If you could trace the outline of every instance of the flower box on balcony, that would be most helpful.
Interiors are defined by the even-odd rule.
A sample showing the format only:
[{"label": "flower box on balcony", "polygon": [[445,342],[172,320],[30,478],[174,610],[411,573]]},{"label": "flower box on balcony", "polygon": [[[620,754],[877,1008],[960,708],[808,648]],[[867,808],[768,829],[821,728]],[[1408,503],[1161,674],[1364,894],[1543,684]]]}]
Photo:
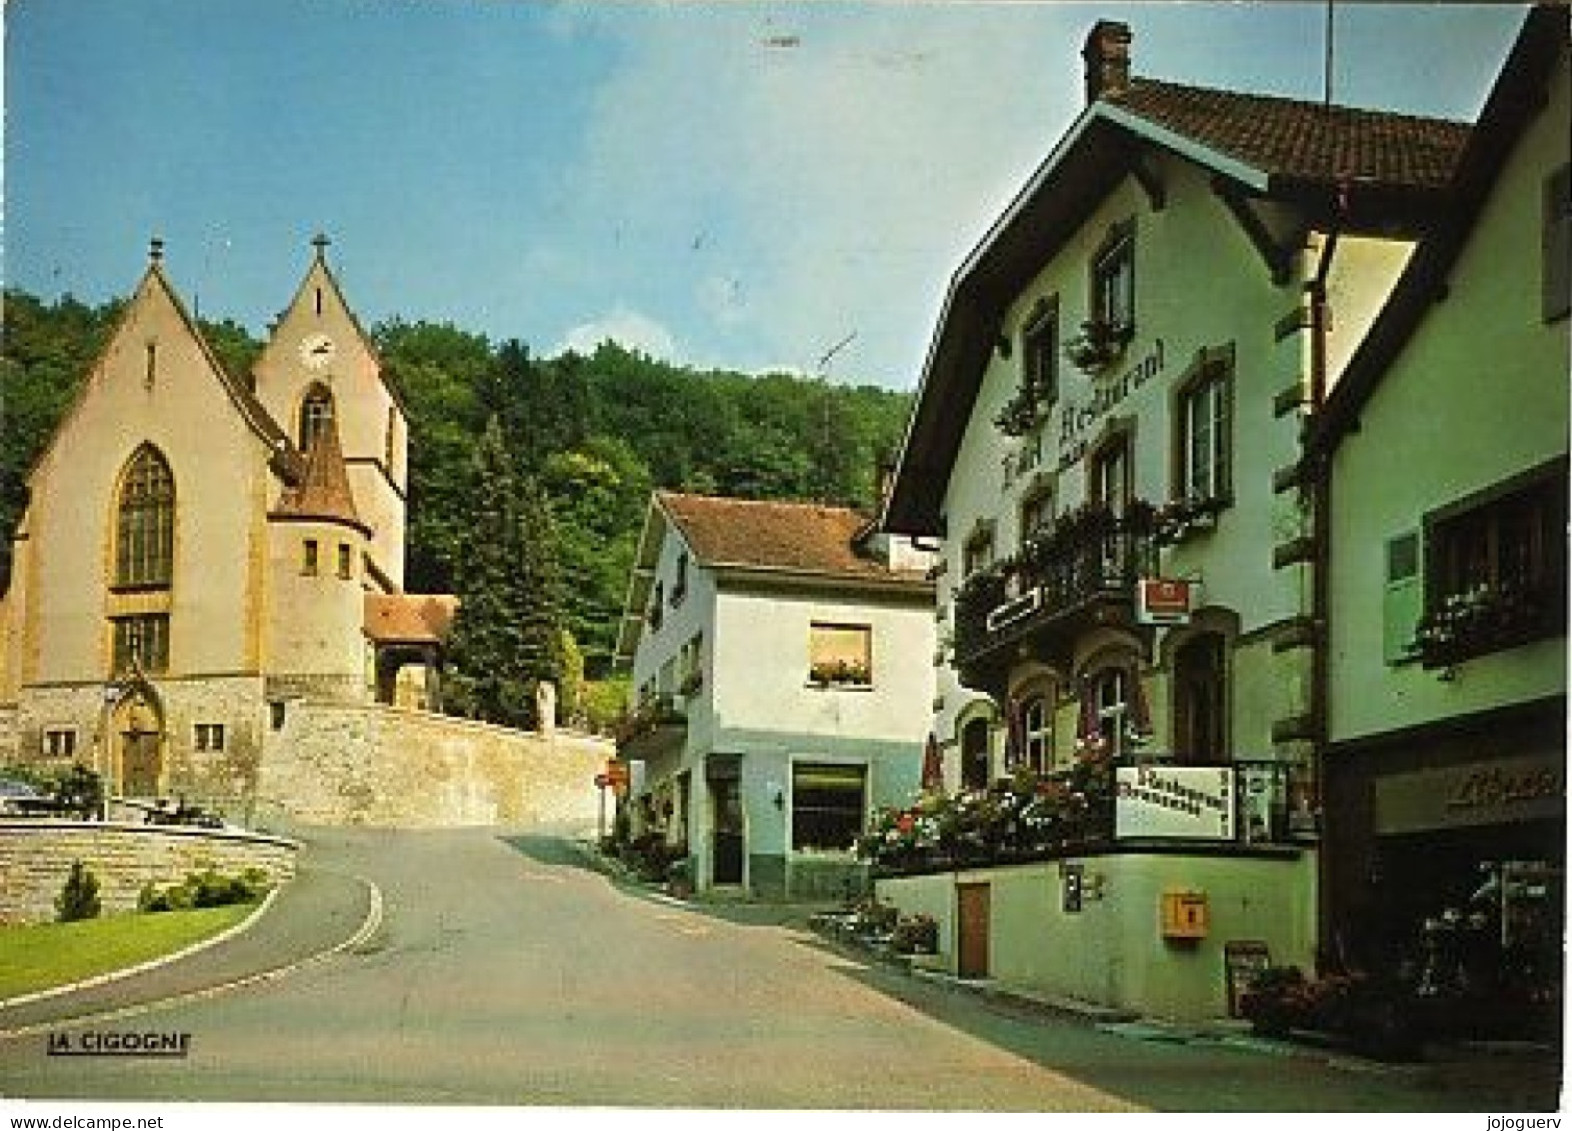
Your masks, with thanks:
[{"label": "flower box on balcony", "polygon": [[1416,646],[1425,667],[1447,667],[1466,659],[1519,645],[1549,634],[1557,618],[1551,614],[1551,603],[1535,592],[1514,587],[1480,585],[1466,591],[1447,594],[1438,606],[1425,615],[1416,628]]},{"label": "flower box on balcony", "polygon": [[867,665],[853,661],[840,660],[815,664],[810,668],[809,682],[819,687],[838,686],[871,686],[871,673]]},{"label": "flower box on balcony", "polygon": [[1084,372],[1091,373],[1098,371],[1119,356],[1131,335],[1131,328],[1094,320],[1082,322],[1081,331],[1067,340],[1064,347],[1065,355],[1069,361]]}]

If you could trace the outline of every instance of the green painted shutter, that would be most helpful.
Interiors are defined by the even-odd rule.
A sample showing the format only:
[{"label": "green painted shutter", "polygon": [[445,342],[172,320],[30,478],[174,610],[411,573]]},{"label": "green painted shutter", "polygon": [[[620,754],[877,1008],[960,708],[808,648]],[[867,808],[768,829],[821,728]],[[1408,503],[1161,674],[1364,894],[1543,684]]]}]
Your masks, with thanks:
[{"label": "green painted shutter", "polygon": [[1419,540],[1417,532],[1409,532],[1388,540],[1386,544],[1386,567],[1383,609],[1383,657],[1387,664],[1399,664],[1416,658],[1415,642],[1416,628],[1423,611],[1423,591],[1420,567]]}]

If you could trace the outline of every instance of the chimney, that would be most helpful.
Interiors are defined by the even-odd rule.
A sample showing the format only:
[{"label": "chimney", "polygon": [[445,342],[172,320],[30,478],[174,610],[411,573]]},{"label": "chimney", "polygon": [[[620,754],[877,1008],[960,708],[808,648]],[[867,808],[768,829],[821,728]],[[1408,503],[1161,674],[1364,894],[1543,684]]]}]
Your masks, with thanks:
[{"label": "chimney", "polygon": [[1081,52],[1085,65],[1085,83],[1087,104],[1094,102],[1104,95],[1118,93],[1128,87],[1130,76],[1130,46],[1132,34],[1128,25],[1121,22],[1100,20],[1093,27]]}]

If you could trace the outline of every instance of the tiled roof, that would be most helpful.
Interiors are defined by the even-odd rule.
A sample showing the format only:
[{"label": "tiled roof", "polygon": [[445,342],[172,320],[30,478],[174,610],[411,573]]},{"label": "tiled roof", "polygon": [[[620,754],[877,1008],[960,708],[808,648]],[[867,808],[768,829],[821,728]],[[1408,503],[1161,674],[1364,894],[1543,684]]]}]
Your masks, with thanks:
[{"label": "tiled roof", "polygon": [[299,519],[320,519],[339,522],[365,530],[355,506],[339,441],[336,424],[330,416],[316,434],[305,455],[304,472],[299,482],[285,488],[275,514]]},{"label": "tiled roof", "polygon": [[1471,129],[1466,123],[1354,108],[1135,78],[1125,90],[1103,94],[1104,101],[1268,174],[1301,181],[1332,183],[1345,178],[1381,185],[1422,188],[1445,186]]},{"label": "tiled roof", "polygon": [[858,554],[856,546],[869,524],[869,517],[849,508],[802,503],[758,501],[663,492],[656,496],[661,506],[680,531],[700,564],[710,567],[730,567],[865,580],[926,582],[920,572],[896,571],[880,561]]},{"label": "tiled roof", "polygon": [[458,598],[450,595],[388,594],[367,594],[364,599],[364,631],[366,636],[377,643],[441,643],[446,639],[458,606]]}]

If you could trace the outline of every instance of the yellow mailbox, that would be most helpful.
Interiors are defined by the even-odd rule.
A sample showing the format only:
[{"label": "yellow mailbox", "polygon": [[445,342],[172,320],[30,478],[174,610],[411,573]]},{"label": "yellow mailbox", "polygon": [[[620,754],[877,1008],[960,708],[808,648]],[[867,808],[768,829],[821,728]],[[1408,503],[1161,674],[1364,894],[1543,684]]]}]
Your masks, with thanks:
[{"label": "yellow mailbox", "polygon": [[1168,939],[1201,939],[1207,936],[1209,923],[1208,900],[1204,892],[1186,890],[1182,891],[1167,891],[1162,894],[1161,913],[1162,936]]}]

